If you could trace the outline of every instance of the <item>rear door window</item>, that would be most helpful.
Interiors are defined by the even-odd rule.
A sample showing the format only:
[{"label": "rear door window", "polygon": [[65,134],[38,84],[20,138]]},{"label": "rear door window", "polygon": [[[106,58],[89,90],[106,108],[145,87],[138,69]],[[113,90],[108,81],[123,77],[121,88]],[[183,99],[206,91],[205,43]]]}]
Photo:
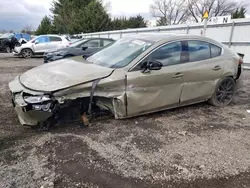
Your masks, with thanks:
[{"label": "rear door window", "polygon": [[59,37],[51,36],[49,37],[51,42],[59,42],[63,40]]},{"label": "rear door window", "polygon": [[222,51],[223,50],[219,47],[215,45],[211,44],[210,45],[211,51],[211,55],[212,59],[214,57],[220,56]]},{"label": "rear door window", "polygon": [[210,44],[206,42],[200,41],[188,41],[189,60],[191,62],[200,61],[205,60],[211,58]]}]

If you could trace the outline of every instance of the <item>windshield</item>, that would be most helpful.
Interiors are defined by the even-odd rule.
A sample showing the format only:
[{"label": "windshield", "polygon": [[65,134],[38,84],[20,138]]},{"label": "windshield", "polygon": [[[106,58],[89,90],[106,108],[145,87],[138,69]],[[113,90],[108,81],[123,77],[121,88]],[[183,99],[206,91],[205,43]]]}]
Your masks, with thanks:
[{"label": "windshield", "polygon": [[10,38],[15,35],[12,33],[6,33],[2,35],[1,38]]},{"label": "windshield", "polygon": [[130,63],[143,52],[147,49],[153,44],[149,42],[142,40],[128,38],[124,38],[117,41],[113,44],[107,47],[88,58],[87,60],[101,66],[113,68],[121,68],[126,66]]},{"label": "windshield", "polygon": [[87,40],[81,40],[83,39],[79,40],[78,40],[74,42],[69,46],[71,47],[77,47],[86,41]]}]

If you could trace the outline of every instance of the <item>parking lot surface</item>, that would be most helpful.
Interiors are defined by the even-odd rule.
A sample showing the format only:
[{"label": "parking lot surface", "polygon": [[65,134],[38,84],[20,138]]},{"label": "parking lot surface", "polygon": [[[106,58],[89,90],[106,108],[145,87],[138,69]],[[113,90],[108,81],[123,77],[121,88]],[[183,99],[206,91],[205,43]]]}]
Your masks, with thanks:
[{"label": "parking lot surface", "polygon": [[224,108],[217,108],[204,103],[124,120],[118,120],[108,117],[94,121],[91,127],[81,128],[76,124],[72,123],[54,126],[49,132],[45,132],[21,126],[12,107],[10,92],[8,88],[8,82],[25,71],[41,64],[43,60],[39,58],[25,59],[14,57],[10,54],[0,54],[0,187],[20,188],[25,187],[90,187],[95,188],[112,187],[116,188],[125,187],[147,187],[210,188],[234,188],[249,187],[250,183],[250,115],[247,111],[250,107],[249,95],[250,91],[250,71],[244,71],[243,79],[232,104]]}]

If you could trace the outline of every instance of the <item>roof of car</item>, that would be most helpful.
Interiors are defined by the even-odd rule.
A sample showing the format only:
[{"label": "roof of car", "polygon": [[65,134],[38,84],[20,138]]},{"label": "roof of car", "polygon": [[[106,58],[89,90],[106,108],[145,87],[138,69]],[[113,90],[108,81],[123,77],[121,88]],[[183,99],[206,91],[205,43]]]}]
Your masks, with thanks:
[{"label": "roof of car", "polygon": [[38,36],[43,36],[56,37],[64,37],[64,38],[66,37],[62,35],[48,34],[46,35],[40,35]]},{"label": "roof of car", "polygon": [[153,41],[154,42],[158,42],[164,40],[175,38],[186,39],[191,38],[200,39],[198,40],[204,39],[208,39],[206,40],[210,39],[202,36],[186,34],[167,33],[138,33],[140,34],[136,34],[128,35],[129,38],[133,38],[137,39]]}]

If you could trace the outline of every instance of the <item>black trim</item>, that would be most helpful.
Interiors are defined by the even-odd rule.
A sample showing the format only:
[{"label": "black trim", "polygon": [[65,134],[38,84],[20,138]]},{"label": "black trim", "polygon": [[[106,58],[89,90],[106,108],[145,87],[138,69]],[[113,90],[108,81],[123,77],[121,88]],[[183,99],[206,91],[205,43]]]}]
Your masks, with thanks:
[{"label": "black trim", "polygon": [[91,115],[92,113],[92,106],[94,94],[96,88],[98,83],[99,83],[101,79],[98,79],[94,81],[92,85],[92,87],[90,93],[90,97],[88,111],[88,115]]}]

